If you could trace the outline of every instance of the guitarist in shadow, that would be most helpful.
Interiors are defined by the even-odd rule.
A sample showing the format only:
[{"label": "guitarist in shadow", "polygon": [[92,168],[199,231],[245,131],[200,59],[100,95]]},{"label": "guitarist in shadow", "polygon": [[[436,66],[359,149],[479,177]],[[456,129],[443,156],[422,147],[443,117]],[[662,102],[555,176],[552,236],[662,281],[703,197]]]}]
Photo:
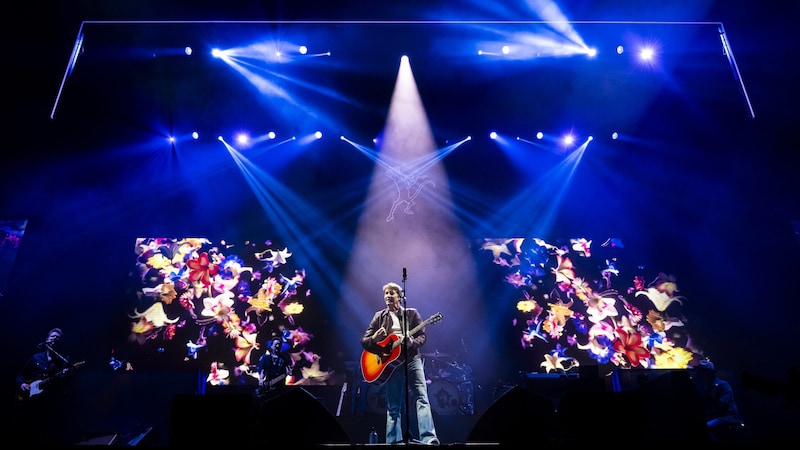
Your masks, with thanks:
[{"label": "guitarist in shadow", "polygon": [[257,370],[259,377],[259,386],[257,392],[258,399],[262,401],[276,396],[285,391],[287,378],[291,372],[292,368],[292,361],[288,354],[283,350],[283,341],[281,337],[277,336],[271,339],[269,343],[269,349],[258,360]]},{"label": "guitarist in shadow", "polygon": [[[401,306],[402,288],[398,283],[388,283],[382,287],[386,308],[376,312],[361,339],[361,344],[364,350],[361,360],[362,372],[366,381],[373,383],[384,383],[387,409],[385,443],[390,444],[403,443],[406,432],[404,421],[406,414],[406,384],[405,373],[408,372],[408,402],[415,406],[419,437],[419,441],[424,444],[439,445],[428,396],[426,378],[419,348],[426,343],[425,324],[441,321],[440,313],[423,322],[418,309],[408,308],[404,310]],[[407,327],[402,326],[404,318],[408,320]],[[408,330],[408,336],[404,336],[404,329]]]},{"label": "guitarist in shadow", "polygon": [[72,372],[78,366],[71,363],[69,357],[59,352],[64,334],[60,328],[50,330],[45,341],[36,346],[41,350],[29,357],[18,373],[16,379],[17,387],[18,413],[14,417],[21,422],[16,429],[24,436],[24,442],[60,445],[72,443],[67,441],[68,420],[70,413],[68,406],[69,394],[69,382]]}]

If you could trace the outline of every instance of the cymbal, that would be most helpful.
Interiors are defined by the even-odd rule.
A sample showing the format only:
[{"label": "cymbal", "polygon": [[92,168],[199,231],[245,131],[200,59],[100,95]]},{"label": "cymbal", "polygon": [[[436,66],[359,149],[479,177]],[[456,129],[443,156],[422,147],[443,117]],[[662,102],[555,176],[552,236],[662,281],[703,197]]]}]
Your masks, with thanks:
[{"label": "cymbal", "polygon": [[425,358],[443,359],[447,359],[452,358],[452,354],[444,353],[436,351],[437,352],[429,353],[420,353],[421,356]]}]

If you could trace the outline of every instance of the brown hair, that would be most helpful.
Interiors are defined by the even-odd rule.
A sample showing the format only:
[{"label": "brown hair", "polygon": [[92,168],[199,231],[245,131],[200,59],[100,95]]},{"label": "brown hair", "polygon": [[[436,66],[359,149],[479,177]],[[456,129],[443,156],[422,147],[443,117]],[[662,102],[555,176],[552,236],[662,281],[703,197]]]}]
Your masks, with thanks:
[{"label": "brown hair", "polygon": [[384,292],[388,289],[396,290],[397,292],[402,294],[403,290],[401,286],[398,284],[393,282],[389,282],[382,287],[382,292]]}]

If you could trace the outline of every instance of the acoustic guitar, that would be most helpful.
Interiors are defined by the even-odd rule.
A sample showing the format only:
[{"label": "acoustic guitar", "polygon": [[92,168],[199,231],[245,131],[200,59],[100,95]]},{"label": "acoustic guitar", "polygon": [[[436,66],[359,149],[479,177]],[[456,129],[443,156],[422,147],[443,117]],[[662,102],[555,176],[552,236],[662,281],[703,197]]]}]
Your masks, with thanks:
[{"label": "acoustic guitar", "polygon": [[[401,352],[400,345],[402,341],[398,335],[391,334],[377,344],[384,349],[380,354],[374,353],[364,350],[360,360],[362,373],[364,380],[370,383],[381,384],[387,380],[397,366],[401,365],[404,361],[400,358]],[[423,328],[428,325],[437,323],[442,320],[442,313],[436,313],[408,332],[409,336],[413,336]]]}]

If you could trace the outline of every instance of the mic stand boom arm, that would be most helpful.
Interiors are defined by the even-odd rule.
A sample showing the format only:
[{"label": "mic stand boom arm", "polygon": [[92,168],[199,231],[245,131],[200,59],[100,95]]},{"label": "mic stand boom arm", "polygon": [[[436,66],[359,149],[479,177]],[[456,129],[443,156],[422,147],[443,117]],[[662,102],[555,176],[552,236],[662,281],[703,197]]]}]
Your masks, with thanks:
[{"label": "mic stand boom arm", "polygon": [[66,364],[69,365],[69,360],[54,349],[53,348],[49,343],[45,342],[45,347],[51,352],[55,355]]}]

